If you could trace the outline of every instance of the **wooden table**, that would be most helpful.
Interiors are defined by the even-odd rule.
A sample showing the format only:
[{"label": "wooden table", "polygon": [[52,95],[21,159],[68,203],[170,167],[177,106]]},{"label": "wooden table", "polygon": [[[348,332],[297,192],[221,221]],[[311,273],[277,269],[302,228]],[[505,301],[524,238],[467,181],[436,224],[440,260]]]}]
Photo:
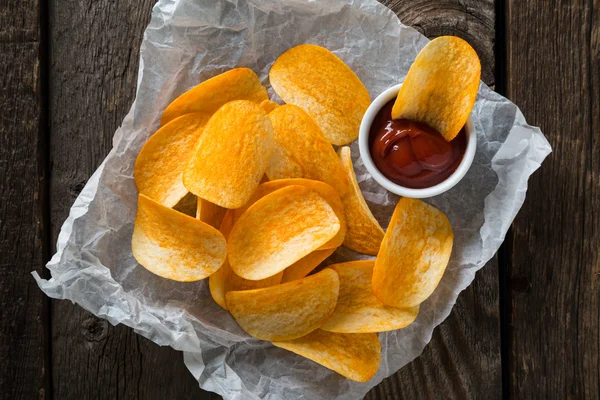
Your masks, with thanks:
[{"label": "wooden table", "polygon": [[[393,0],[385,2],[403,21],[430,37],[448,34],[461,36],[472,44],[482,59],[484,81],[519,105],[531,124],[541,126],[555,151],[531,179],[527,199],[499,253],[460,297],[450,317],[437,330],[422,356],[372,390],[367,399],[474,398],[599,399],[600,386],[600,0]],[[154,0],[3,0],[0,6],[0,296],[0,398],[16,399],[206,399],[219,397],[201,390],[184,366],[181,353],[156,345],[123,326],[114,327],[66,301],[50,301],[37,287],[29,274],[33,269],[47,276],[43,266],[53,252],[59,230],[75,197],[111,148],[112,136],[134,99],[139,46]]]}]

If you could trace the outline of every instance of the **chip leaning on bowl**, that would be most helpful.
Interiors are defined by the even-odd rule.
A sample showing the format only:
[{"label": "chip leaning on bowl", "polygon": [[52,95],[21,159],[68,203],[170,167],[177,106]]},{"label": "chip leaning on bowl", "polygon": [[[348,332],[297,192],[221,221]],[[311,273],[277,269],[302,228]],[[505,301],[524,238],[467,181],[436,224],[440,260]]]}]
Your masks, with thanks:
[{"label": "chip leaning on bowl", "polygon": [[[231,70],[205,81],[174,100],[163,113],[162,126],[144,145],[137,159],[134,175],[139,195],[132,245],[135,260],[150,271],[164,278],[185,282],[209,278],[210,292],[217,304],[229,311],[242,329],[254,337],[310,359],[352,380],[363,382],[372,378],[379,368],[381,347],[376,333],[405,328],[416,319],[420,305],[436,289],[451,256],[454,234],[445,214],[420,200],[404,197],[398,202],[386,232],[382,229],[365,202],[355,176],[349,147],[333,148],[356,140],[362,119],[370,103],[369,93],[352,70],[329,50],[311,43],[290,48],[275,61],[269,75],[272,87],[287,104],[281,105],[270,101],[256,74],[245,67]],[[379,137],[378,157],[406,175],[417,165],[438,168],[445,163],[435,153],[461,130],[473,105],[479,78],[478,65],[464,64],[464,59],[473,60],[473,49],[459,39],[446,37],[433,40],[418,56],[395,100],[384,137]],[[371,260],[335,264],[319,270],[318,266],[340,246],[377,257]],[[427,125],[428,134],[395,122],[397,118]],[[454,85],[444,85],[441,75],[461,76]]]}]

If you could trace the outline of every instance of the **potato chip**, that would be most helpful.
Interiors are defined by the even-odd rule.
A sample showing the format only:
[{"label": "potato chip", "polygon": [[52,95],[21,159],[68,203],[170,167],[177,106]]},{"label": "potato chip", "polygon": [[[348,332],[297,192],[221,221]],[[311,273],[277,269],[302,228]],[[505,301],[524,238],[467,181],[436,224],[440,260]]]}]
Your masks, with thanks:
[{"label": "potato chip", "polygon": [[316,250],[300,259],[288,267],[283,272],[283,277],[281,281],[283,283],[292,281],[303,278],[306,276],[316,268],[336,250],[334,247],[330,249],[320,250]]},{"label": "potato chip", "polygon": [[225,265],[230,270],[227,260],[225,260],[223,266],[213,274],[209,276],[209,289],[212,297],[215,302],[223,309],[227,310],[225,298],[226,291],[225,290],[225,282],[227,275],[226,271],[224,271]]},{"label": "potato chip", "polygon": [[381,348],[377,333],[361,333],[345,334],[328,332],[318,329],[307,335],[290,341],[275,341],[273,345],[290,351],[309,359],[325,367],[330,369],[351,380],[359,382],[365,382],[371,379],[377,372],[379,368],[381,355]]},{"label": "potato chip", "polygon": [[286,103],[298,106],[305,110],[321,129],[329,142],[335,145],[345,145],[357,139],[362,118],[370,103],[369,93],[363,84],[350,68],[341,60],[328,50],[322,47],[310,44],[303,44],[290,49],[281,55],[274,63],[269,73],[270,82],[274,90]]},{"label": "potato chip", "polygon": [[270,159],[273,146],[273,136],[271,124],[265,112],[253,102],[241,100],[227,103],[211,117],[197,143],[194,153],[183,174],[183,183],[190,192],[210,202],[225,208],[237,208],[242,206],[249,200],[262,178]]},{"label": "potato chip", "polygon": [[279,104],[269,100],[265,100],[260,103],[260,106],[267,114],[274,110],[275,108],[279,107]]},{"label": "potato chip", "polygon": [[412,307],[418,305],[428,298],[437,286],[445,270],[451,254],[453,243],[453,233],[452,228],[444,213],[418,199],[402,198],[397,204],[376,260],[372,280],[372,286],[374,294],[384,304],[395,307]]},{"label": "potato chip", "polygon": [[198,220],[166,207],[144,195],[140,194],[138,198],[138,207],[132,239],[132,252],[137,261],[147,269],[155,274],[168,279],[184,282],[189,282],[204,279],[219,269],[226,258],[226,241],[222,234],[212,227]]},{"label": "potato chip", "polygon": [[227,305],[225,299],[226,293],[232,291],[239,291],[264,288],[277,285],[282,281],[283,271],[268,278],[261,280],[247,280],[236,275],[231,268],[228,261],[226,259],[223,265],[217,272],[209,276],[209,286],[210,292],[215,302],[223,308],[227,310]]},{"label": "potato chip", "polygon": [[321,246],[335,236],[340,228],[340,222],[330,205],[316,192],[304,186],[293,185],[285,187],[265,196],[252,205],[234,224],[228,239],[228,260],[234,272],[245,279],[256,280],[265,279],[278,273]]},{"label": "potato chip", "polygon": [[324,182],[300,178],[293,178],[291,179],[280,179],[263,183],[258,187],[249,201],[243,206],[233,211],[233,222],[237,221],[242,214],[253,204],[258,200],[268,194],[287,186],[295,185],[304,186],[317,192],[320,196],[324,198],[334,211],[340,222],[340,229],[336,236],[322,246],[319,250],[334,249],[338,247],[343,243],[347,228],[346,225],[344,209],[341,199],[335,190],[329,185]]},{"label": "potato chip", "polygon": [[[216,303],[227,310],[225,298],[226,293],[230,291],[257,289],[276,285],[280,283],[283,275],[283,271],[265,279],[259,280],[247,280],[236,275],[230,266],[228,260],[225,260],[223,266],[216,272],[209,277],[209,287],[211,295]],[[221,226],[220,231],[227,240],[233,224],[229,221],[232,221],[231,216],[235,210],[227,210]]]},{"label": "potato chip", "polygon": [[465,125],[473,107],[479,87],[481,70],[480,61],[474,49],[465,41],[457,37],[449,36],[442,36],[433,40],[421,50],[411,67],[401,87],[392,110],[392,118],[397,119],[403,118],[425,123],[442,134],[447,141],[451,141]]},{"label": "potato chip", "polygon": [[267,288],[242,291],[231,291],[226,294],[226,302],[229,310],[242,329],[252,336],[264,340],[278,341],[295,339],[318,329],[334,310],[337,299],[339,287],[339,280],[336,271],[329,269],[314,275],[298,280]]},{"label": "potato chip", "polygon": [[164,126],[151,136],[141,150],[137,158],[134,169],[135,182],[139,192],[168,207],[174,207],[188,192],[182,181],[182,176],[185,166],[193,152],[198,139],[201,135],[208,118],[201,114],[196,113],[180,117]]},{"label": "potato chip", "polygon": [[208,118],[213,114],[222,106],[230,101],[239,100],[247,100],[258,104],[268,99],[266,88],[262,86],[259,77],[251,70],[247,68],[236,68],[223,73],[205,81],[184,93],[177,98],[167,107],[162,116],[160,125],[164,125],[178,117],[186,114],[199,112],[203,114]]},{"label": "potato chip", "polygon": [[227,209],[229,210],[226,210],[225,214],[221,222],[219,230],[223,235],[227,240],[235,222],[234,217],[236,210],[232,209]]},{"label": "potato chip", "polygon": [[340,281],[340,290],[337,304],[334,312],[321,328],[326,331],[342,333],[358,333],[381,332],[399,329],[407,326],[415,320],[419,310],[419,306],[407,308],[397,308],[384,305],[374,295],[372,291],[372,277],[375,260],[361,260],[331,265],[327,268],[333,269],[338,273]]},{"label": "potato chip", "polygon": [[334,187],[341,197],[346,191],[348,183],[347,179],[333,148],[323,135],[323,133],[313,120],[299,107],[287,104],[279,107],[272,111],[269,115],[273,128],[275,145],[272,159],[266,171],[267,176],[271,180],[290,178],[305,178],[322,181]]},{"label": "potato chip", "polygon": [[172,207],[175,210],[192,217],[197,217],[197,204],[198,198],[193,194],[188,192],[176,205]]},{"label": "potato chip", "polygon": [[204,199],[197,197],[196,208],[196,212],[195,216],[200,220],[214,227],[214,228],[219,229],[223,218],[227,209],[219,206],[208,201]]},{"label": "potato chip", "polygon": [[[225,295],[227,291],[236,290],[242,290],[255,289],[272,286],[281,283],[284,272],[284,270],[270,277],[259,280],[247,280],[237,275],[231,268],[227,259],[222,268],[214,274],[210,276],[209,281],[210,290],[214,300],[223,308],[227,309],[225,302]],[[226,211],[225,215],[221,223],[220,230],[227,240],[235,221],[237,220],[236,216],[239,209],[231,209]]]},{"label": "potato chip", "polygon": [[350,185],[348,192],[342,198],[345,210],[347,230],[344,242],[344,246],[358,252],[371,255],[377,255],[381,242],[384,236],[384,232],[378,222],[374,217],[365,201],[357,182],[353,167],[351,156],[351,152],[349,147],[344,147],[339,149],[338,153]]}]

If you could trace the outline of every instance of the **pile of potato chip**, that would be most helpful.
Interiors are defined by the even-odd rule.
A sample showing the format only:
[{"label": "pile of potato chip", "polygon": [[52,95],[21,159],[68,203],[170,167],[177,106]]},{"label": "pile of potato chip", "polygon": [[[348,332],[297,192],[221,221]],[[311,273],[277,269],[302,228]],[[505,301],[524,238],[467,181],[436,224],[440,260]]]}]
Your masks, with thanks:
[{"label": "pile of potato chip", "polygon": [[[365,87],[347,65],[325,48],[307,44],[292,48],[280,56],[272,66],[269,76],[272,87],[287,104],[281,105],[271,102],[256,73],[246,68],[233,69],[204,82],[178,97],[165,109],[159,130],[151,136],[140,152],[133,171],[140,196],[132,241],[133,255],[146,269],[164,278],[185,282],[209,278],[210,291],[217,304],[230,312],[242,329],[252,336],[308,358],[355,381],[367,381],[377,373],[380,361],[380,345],[377,332],[401,329],[416,319],[420,305],[435,289],[448,262],[454,241],[451,226],[443,213],[419,200],[404,198],[399,201],[386,233],[374,218],[361,193],[353,169],[349,146],[336,149],[331,145],[344,146],[357,139],[361,119],[371,100]],[[377,258],[331,265],[311,275],[340,245]]]}]

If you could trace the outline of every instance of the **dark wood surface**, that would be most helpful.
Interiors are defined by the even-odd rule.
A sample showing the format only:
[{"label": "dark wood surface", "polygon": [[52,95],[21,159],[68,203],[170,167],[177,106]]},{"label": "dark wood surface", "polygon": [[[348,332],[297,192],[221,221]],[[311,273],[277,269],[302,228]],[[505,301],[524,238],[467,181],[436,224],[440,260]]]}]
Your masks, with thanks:
[{"label": "dark wood surface", "polygon": [[[50,30],[49,39],[52,50],[50,68],[50,121],[51,141],[50,149],[52,169],[50,191],[51,217],[51,241],[55,244],[62,222],[66,219],[70,207],[88,179],[111,149],[113,135],[134,100],[137,77],[139,50],[144,28],[148,24],[154,0],[134,1],[96,1],[63,0],[52,2],[49,12]],[[52,301],[52,361],[53,393],[55,399],[169,399],[198,397],[204,393],[183,363],[182,354],[169,348],[162,348],[122,325],[116,327],[67,301]]]},{"label": "dark wood surface", "polygon": [[[430,37],[451,34],[468,39],[482,59],[482,78],[519,104],[532,125],[540,125],[553,145],[554,153],[531,181],[527,200],[498,258],[479,272],[473,284],[461,294],[449,318],[434,333],[433,339],[420,357],[372,390],[367,399],[476,398],[598,398],[600,390],[600,261],[599,257],[600,187],[600,30],[600,1],[555,1],[479,0],[389,0],[384,2],[405,22]],[[36,287],[28,272],[43,269],[71,205],[83,185],[111,148],[112,136],[134,99],[139,46],[154,1],[67,0],[46,2],[5,0],[0,6],[0,134],[0,303],[0,398],[101,399],[162,399],[219,398],[200,389],[183,364],[181,353],[158,346],[125,327],[114,327],[66,301],[48,301]]]},{"label": "dark wood surface", "polygon": [[600,391],[600,1],[557,1],[549,8],[546,0],[508,1],[507,26],[507,88],[509,97],[521,106],[529,122],[542,128],[553,146],[553,153],[532,181],[524,207],[514,224],[509,244],[511,251],[508,265],[509,303],[508,327],[509,361],[508,387],[513,398],[546,398],[597,399]]},{"label": "dark wood surface", "polygon": [[33,269],[41,273],[47,257],[47,225],[44,219],[46,199],[46,167],[45,144],[47,139],[43,126],[45,119],[42,109],[42,59],[41,28],[38,18],[39,3],[35,0],[24,0],[0,5],[0,228],[0,397],[15,399],[28,399],[45,396],[49,391],[50,382],[48,364],[48,314],[49,300],[42,295],[29,274]]},{"label": "dark wood surface", "polygon": [[[500,336],[499,277],[497,260],[495,257],[488,265],[477,273],[475,280],[459,297],[451,315],[434,332],[432,339],[421,356],[373,389],[365,396],[368,400],[401,398],[406,399],[438,398],[442,393],[447,398],[463,399],[470,398],[501,399],[502,395],[502,376]],[[482,79],[489,85],[495,85],[495,60],[494,53],[495,31],[495,3],[490,0],[463,1],[459,0],[432,1],[428,0],[393,0],[383,2],[397,14],[403,23],[412,26],[430,38],[443,35],[454,35],[462,37],[471,43],[480,56],[482,64]]]}]

